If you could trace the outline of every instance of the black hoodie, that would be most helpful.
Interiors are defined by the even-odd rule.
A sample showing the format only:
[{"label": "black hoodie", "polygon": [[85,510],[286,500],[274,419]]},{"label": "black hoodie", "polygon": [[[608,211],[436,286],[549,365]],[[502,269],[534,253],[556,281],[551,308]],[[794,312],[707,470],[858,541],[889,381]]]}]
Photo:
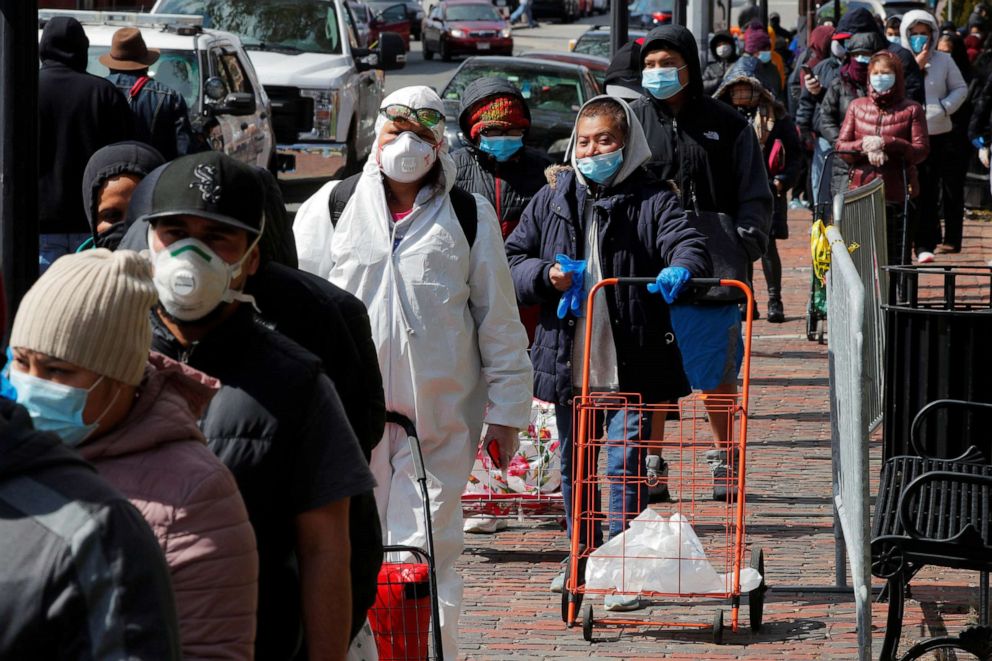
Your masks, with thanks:
[{"label": "black hoodie", "polygon": [[[703,90],[708,95],[713,95],[720,86],[723,79],[732,64],[738,60],[737,43],[733,36],[727,31],[719,31],[714,34],[709,43],[709,50],[712,59],[703,72]],[[717,46],[724,43],[730,45],[733,50],[731,57],[724,59],[719,58],[716,52]]]},{"label": "black hoodie", "polygon": [[656,28],[649,32],[641,48],[642,60],[650,52],[663,47],[680,52],[688,67],[689,80],[686,99],[676,117],[672,115],[666,103],[648,95],[631,104],[632,111],[642,124],[653,157],[646,167],[660,179],[675,181],[681,193],[683,206],[690,210],[722,212],[733,218],[745,249],[752,261],[758,259],[765,251],[772,215],[772,199],[761,149],[753,129],[735,109],[704,94],[696,40],[685,27],[669,25]]},{"label": "black hoodie", "polygon": [[888,43],[883,29],[870,11],[862,7],[858,7],[845,12],[837,24],[835,31],[835,39],[841,34],[876,33],[885,41],[887,50],[897,56],[902,64],[905,78],[906,97],[926,107],[923,76],[912,52],[898,44]]},{"label": "black hoodie", "polygon": [[99,477],[94,469],[52,434],[35,432],[26,409],[0,398],[0,559],[0,623],[0,659],[76,659],[88,661],[110,658],[179,660],[180,656],[177,621],[169,573],[158,543],[139,512]]},{"label": "black hoodie", "polygon": [[134,138],[134,121],[126,100],[113,84],[101,78],[85,73],[89,43],[79,22],[70,17],[55,17],[46,23],[39,46],[42,65],[39,75],[39,216],[41,233],[89,233],[80,185],[87,162],[101,146]]}]

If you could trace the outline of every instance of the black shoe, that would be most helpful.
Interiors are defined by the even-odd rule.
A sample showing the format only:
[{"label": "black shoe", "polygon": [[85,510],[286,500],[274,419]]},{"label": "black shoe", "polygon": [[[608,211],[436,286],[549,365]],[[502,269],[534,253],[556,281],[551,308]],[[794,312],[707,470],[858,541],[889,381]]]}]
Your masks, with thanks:
[{"label": "black shoe", "polygon": [[[758,320],[761,318],[760,313],[756,301],[755,301],[752,307],[753,313],[753,320]],[[742,321],[746,320],[747,315],[746,310],[746,303],[743,302],[739,304],[739,308],[741,313],[741,319]]]},{"label": "black shoe", "polygon": [[785,322],[784,308],[781,300],[776,298],[769,299],[767,310],[767,320],[771,323],[776,323],[776,324]]},{"label": "black shoe", "polygon": [[648,487],[648,497],[649,503],[662,503],[671,501],[671,496],[668,486],[668,464],[658,455],[646,455],[645,462],[646,476]]}]

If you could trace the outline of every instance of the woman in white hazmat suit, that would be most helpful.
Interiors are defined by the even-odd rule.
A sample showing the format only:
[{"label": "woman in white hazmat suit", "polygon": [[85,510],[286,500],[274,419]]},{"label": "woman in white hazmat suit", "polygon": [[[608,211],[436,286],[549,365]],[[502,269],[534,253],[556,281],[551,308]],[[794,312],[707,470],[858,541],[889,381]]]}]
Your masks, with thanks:
[{"label": "woman in white hazmat suit", "polygon": [[[532,368],[526,353],[527,337],[519,317],[500,230],[493,207],[482,196],[474,195],[477,212],[476,236],[471,247],[448,197],[455,180],[455,167],[444,142],[444,108],[441,100],[431,88],[416,86],[395,91],[382,102],[376,125],[376,143],[349,202],[333,227],[329,210],[329,196],[337,182],[330,182],[300,207],[294,226],[300,268],[327,279],[361,299],[368,308],[384,382],[387,409],[404,414],[416,423],[429,476],[445,659],[457,658],[457,626],[463,583],[453,567],[463,548],[461,497],[473,464],[484,423],[488,423],[484,443],[497,442],[504,467],[517,449],[518,428],[528,425],[530,411]],[[411,455],[404,432],[389,424],[382,443],[373,451],[371,466],[378,483],[375,493],[387,544],[426,545]]]}]

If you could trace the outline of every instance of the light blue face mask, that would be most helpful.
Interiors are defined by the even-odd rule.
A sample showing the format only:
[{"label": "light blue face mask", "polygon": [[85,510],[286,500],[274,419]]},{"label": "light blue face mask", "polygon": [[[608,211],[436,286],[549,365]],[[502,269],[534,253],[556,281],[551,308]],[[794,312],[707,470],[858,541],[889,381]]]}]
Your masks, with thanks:
[{"label": "light blue face mask", "polygon": [[861,64],[868,64],[871,59],[871,55],[857,55],[853,57],[855,61]]},{"label": "light blue face mask", "polygon": [[522,136],[501,136],[489,137],[480,135],[479,148],[480,150],[492,156],[499,162],[505,162],[520,150],[523,146],[523,140]]},{"label": "light blue face mask", "polygon": [[652,69],[644,69],[642,73],[642,87],[658,100],[664,100],[672,97],[679,93],[683,88],[683,84],[679,81],[679,72],[683,67],[663,67]]},{"label": "light blue face mask", "polygon": [[36,430],[56,433],[67,446],[74,447],[85,441],[98,427],[100,421],[113,404],[120,392],[120,389],[102,415],[92,424],[83,423],[83,415],[89,395],[105,377],[101,376],[88,390],[41,379],[12,368],[9,371],[9,379],[17,394],[17,402],[26,408],[31,417]]},{"label": "light blue face mask", "polygon": [[895,74],[874,74],[870,75],[870,84],[873,89],[878,92],[885,92],[891,89],[895,83]]},{"label": "light blue face mask", "polygon": [[766,51],[759,51],[757,54],[758,59],[763,63],[767,63],[771,62],[771,51],[770,50]]},{"label": "light blue face mask", "polygon": [[901,43],[901,38],[897,35],[888,35],[886,38],[890,43],[897,44]]},{"label": "light blue face mask", "polygon": [[619,170],[623,161],[623,148],[613,152],[575,159],[578,169],[584,177],[599,184],[603,184],[610,180]]},{"label": "light blue face mask", "polygon": [[929,41],[929,36],[925,35],[911,35],[909,39],[910,48],[914,54],[918,54],[922,52]]}]

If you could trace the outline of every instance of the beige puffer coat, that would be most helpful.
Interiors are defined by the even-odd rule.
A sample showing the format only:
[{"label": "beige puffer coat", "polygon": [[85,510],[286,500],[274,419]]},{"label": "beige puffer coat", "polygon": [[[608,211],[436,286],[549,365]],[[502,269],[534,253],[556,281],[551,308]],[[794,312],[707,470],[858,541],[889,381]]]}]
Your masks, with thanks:
[{"label": "beige puffer coat", "polygon": [[137,507],[154,532],[167,559],[176,599],[183,659],[249,659],[253,656],[256,614],[258,564],[254,534],[234,478],[220,460],[208,449],[196,423],[219,386],[219,381],[153,352],[132,410],[122,423],[108,434],[83,444],[78,451],[94,464],[101,475]]}]

